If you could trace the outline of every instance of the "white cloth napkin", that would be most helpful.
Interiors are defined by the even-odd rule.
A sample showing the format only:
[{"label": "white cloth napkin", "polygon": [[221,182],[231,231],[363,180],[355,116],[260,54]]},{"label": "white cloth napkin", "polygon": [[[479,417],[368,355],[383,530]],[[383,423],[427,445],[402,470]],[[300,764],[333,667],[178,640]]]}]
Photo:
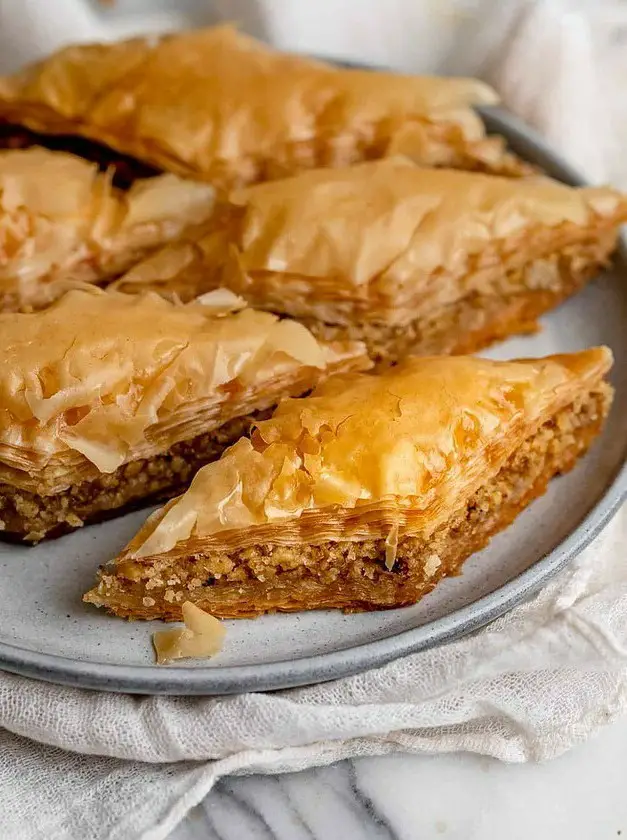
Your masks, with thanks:
[{"label": "white cloth napkin", "polygon": [[[431,752],[467,750],[510,761],[547,760],[574,745],[627,708],[627,510],[620,512],[602,536],[534,599],[472,636],[349,679],[292,691],[206,699],[128,697],[58,687],[0,673],[0,837],[21,840],[157,840],[165,837],[223,774],[273,773],[397,750]],[[376,31],[377,61],[408,70],[434,71],[448,54],[446,68],[452,72],[480,72],[502,91],[507,105],[538,128],[595,179],[627,180],[627,169],[611,151],[617,123],[601,118],[620,114],[607,76],[597,80],[606,67],[627,71],[617,59],[596,60],[592,20],[561,0],[538,2],[421,3],[417,0],[367,1],[368,15],[351,27],[349,5],[320,1],[317,31],[334,6],[332,52],[371,61],[370,46]],[[64,15],[58,15],[60,0],[0,0],[0,56],[9,43],[11,60],[36,58],[62,41],[112,38],[112,19],[79,0],[63,0]],[[246,7],[263,35],[281,45],[324,52],[324,41],[315,42],[302,0],[243,1],[236,16],[246,21]],[[435,16],[433,10],[462,5],[465,14]],[[147,25],[158,29],[165,19],[162,12]],[[410,5],[412,25],[398,25]],[[470,6],[488,15],[476,19]],[[127,19],[116,31],[132,29]],[[215,3],[217,17],[226,3]]]}]

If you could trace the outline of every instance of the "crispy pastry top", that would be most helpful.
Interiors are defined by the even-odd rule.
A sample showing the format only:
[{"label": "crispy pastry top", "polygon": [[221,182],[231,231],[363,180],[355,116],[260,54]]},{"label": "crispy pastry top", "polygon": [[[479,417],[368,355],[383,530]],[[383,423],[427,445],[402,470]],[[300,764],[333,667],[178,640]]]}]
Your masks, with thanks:
[{"label": "crispy pastry top", "polygon": [[503,268],[513,269],[581,241],[594,240],[598,230],[627,221],[627,198],[610,188],[574,188],[547,178],[512,179],[454,170],[418,168],[405,158],[393,158],[340,169],[315,170],[290,178],[237,190],[216,207],[216,217],[132,268],[119,282],[120,289],[131,291],[147,287],[191,297],[214,285],[226,285],[256,306],[291,315],[348,324],[360,318],[402,324],[502,280]]},{"label": "crispy pastry top", "polygon": [[134,296],[90,288],[70,291],[48,309],[32,314],[1,314],[0,324],[0,465],[36,474],[48,467],[50,476],[85,458],[103,472],[111,472],[129,459],[165,451],[174,443],[215,428],[236,404],[243,416],[258,407],[260,396],[277,383],[287,387],[310,369],[322,370],[345,359],[351,369],[367,367],[363,346],[358,343],[320,343],[301,324],[249,309],[231,293],[221,289],[187,305],[172,303],[153,293]]},{"label": "crispy pastry top", "polygon": [[571,354],[502,363],[471,357],[436,357],[410,358],[383,374],[355,374],[333,377],[305,398],[284,401],[271,419],[260,423],[250,440],[242,438],[217,461],[200,470],[188,491],[151,516],[122,556],[123,561],[169,553],[187,555],[204,549],[227,550],[253,544],[388,537],[391,547],[399,536],[420,533],[426,536],[461,508],[478,488],[493,477],[513,451],[555,413],[596,387],[613,362],[610,350],[602,347]]},{"label": "crispy pastry top", "polygon": [[320,147],[330,143],[329,153],[334,160],[354,159],[360,145],[376,143],[380,136],[382,154],[391,146],[410,146],[429,156],[427,131],[437,135],[439,125],[453,126],[456,143],[461,146],[484,138],[483,124],[471,110],[473,104],[493,104],[498,98],[492,89],[477,80],[402,76],[391,73],[339,69],[302,57],[282,54],[226,25],[174,34],[163,38],[137,38],[113,44],[72,46],[62,50],[12,76],[0,79],[0,119],[24,125],[35,131],[84,136],[162,168],[182,174],[195,173],[221,184],[259,180],[265,174],[257,168],[267,160],[290,168],[317,156]]},{"label": "crispy pastry top", "polygon": [[190,225],[195,225],[209,218],[213,207],[213,191],[210,186],[168,175],[137,182],[127,194],[112,187],[109,175],[98,173],[96,166],[70,154],[34,148],[29,150],[0,152],[0,309],[7,310],[45,306],[61,293],[58,280],[69,277],[89,281],[100,281],[120,273],[152,250],[180,235]]}]

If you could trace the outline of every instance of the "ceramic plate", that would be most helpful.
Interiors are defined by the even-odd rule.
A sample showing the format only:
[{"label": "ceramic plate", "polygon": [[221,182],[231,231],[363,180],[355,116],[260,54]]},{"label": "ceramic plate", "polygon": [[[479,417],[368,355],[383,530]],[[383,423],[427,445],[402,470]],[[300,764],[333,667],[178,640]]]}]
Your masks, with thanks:
[{"label": "ceramic plate", "polygon": [[[127,623],[81,603],[81,596],[92,584],[97,567],[124,546],[148,513],[142,511],[33,548],[0,545],[0,668],[53,682],[105,690],[147,693],[208,694],[284,688],[337,678],[380,665],[397,657],[451,639],[478,628],[523,600],[570,560],[593,538],[617,509],[627,490],[627,470],[623,467],[627,450],[627,281],[624,268],[606,274],[543,321],[543,329],[537,336],[512,339],[484,354],[503,359],[574,350],[603,343],[613,348],[617,362],[613,376],[617,399],[603,435],[573,472],[552,482],[549,492],[538,500],[484,550],[466,562],[462,576],[444,581],[415,607],[361,615],[315,612],[227,622],[226,648],[214,660],[156,668],[149,639],[159,623]],[[515,150],[560,179],[579,184],[579,178],[524,127],[504,113],[493,111],[484,114],[488,127],[507,136]]]}]

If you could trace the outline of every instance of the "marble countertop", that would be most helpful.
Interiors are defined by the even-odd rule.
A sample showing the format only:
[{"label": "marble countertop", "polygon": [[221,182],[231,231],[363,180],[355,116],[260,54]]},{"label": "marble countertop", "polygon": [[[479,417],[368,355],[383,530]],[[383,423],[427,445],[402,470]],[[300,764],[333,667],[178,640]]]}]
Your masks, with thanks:
[{"label": "marble countertop", "polygon": [[469,755],[399,755],[342,762],[333,766],[277,776],[254,776],[222,780],[171,836],[171,840],[419,840],[570,840],[613,840],[627,836],[627,803],[624,780],[627,774],[627,720],[622,720],[603,729],[596,737],[556,760],[542,764],[507,765],[488,758]]}]

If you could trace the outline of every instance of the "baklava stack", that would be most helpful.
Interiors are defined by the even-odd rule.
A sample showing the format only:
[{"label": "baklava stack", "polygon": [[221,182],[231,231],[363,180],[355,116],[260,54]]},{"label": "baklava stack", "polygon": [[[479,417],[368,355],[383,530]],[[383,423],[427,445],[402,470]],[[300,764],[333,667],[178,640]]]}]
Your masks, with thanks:
[{"label": "baklava stack", "polygon": [[487,134],[473,106],[496,102],[494,91],[475,80],[422,78],[338,68],[302,57],[280,54],[228,26],[149,39],[68,48],[0,82],[0,145],[15,149],[0,153],[0,310],[0,326],[0,526],[5,537],[32,543],[155,500],[169,500],[100,576],[85,600],[122,617],[202,620],[198,607],[220,617],[320,608],[377,609],[412,604],[515,518],[555,475],[570,469],[598,434],[611,402],[611,352],[604,347],[545,359],[494,362],[463,356],[510,334],[536,330],[538,317],[573,293],[609,261],[627,211],[627,199],[611,189],[574,189],[541,176]]},{"label": "baklava stack", "polygon": [[614,249],[619,225],[627,219],[627,199],[611,189],[595,188],[576,189],[546,178],[517,180],[460,171],[418,168],[406,159],[390,159],[337,170],[318,170],[233,192],[227,201],[221,201],[212,220],[130,270],[118,283],[125,292],[151,288],[187,299],[215,286],[226,286],[247,299],[252,305],[298,319],[321,339],[363,339],[375,361],[396,362],[408,353],[470,353],[512,333],[535,331],[538,316],[572,294],[605,265]]},{"label": "baklava stack", "polygon": [[357,343],[320,344],[302,325],[264,313],[240,308],[242,302],[226,291],[187,305],[170,303],[155,294],[132,296],[89,289],[71,291],[48,309],[34,314],[0,314],[0,343],[3,365],[0,374],[0,517],[4,536],[30,542],[57,535],[88,522],[180,493],[200,466],[219,456],[223,449],[246,432],[250,423],[286,396],[303,394],[330,373],[368,367],[363,347]]}]

